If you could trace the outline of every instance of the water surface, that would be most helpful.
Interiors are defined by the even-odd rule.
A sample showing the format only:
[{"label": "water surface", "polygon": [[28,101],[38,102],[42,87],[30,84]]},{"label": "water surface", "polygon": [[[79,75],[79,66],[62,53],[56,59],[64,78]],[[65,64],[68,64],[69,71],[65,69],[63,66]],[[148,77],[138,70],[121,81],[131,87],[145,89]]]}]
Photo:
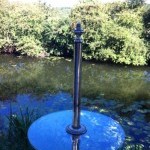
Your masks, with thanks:
[{"label": "water surface", "polygon": [[[144,67],[118,66],[115,65],[84,62],[82,64],[82,109],[86,109],[91,111],[95,111],[111,117],[119,122],[123,127],[126,133],[126,140],[123,149],[135,149],[135,147],[146,150],[149,149],[150,143],[150,113],[149,109],[150,103],[150,67]],[[19,112],[20,107],[23,109],[27,108],[32,109],[37,109],[40,114],[43,115],[52,112],[64,110],[68,109],[72,109],[72,98],[73,76],[73,62],[63,59],[54,61],[21,57],[20,58],[4,55],[0,57],[0,126],[0,130],[5,130],[8,126],[5,116],[9,115],[11,109],[14,114]]]}]

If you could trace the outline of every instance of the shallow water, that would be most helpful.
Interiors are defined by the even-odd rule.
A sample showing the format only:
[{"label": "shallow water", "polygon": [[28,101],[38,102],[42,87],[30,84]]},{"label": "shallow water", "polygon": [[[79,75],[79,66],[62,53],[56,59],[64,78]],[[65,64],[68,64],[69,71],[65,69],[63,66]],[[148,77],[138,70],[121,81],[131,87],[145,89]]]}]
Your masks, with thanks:
[{"label": "shallow water", "polygon": [[[99,112],[111,117],[119,122],[125,130],[126,136],[126,140],[122,149],[144,149],[146,150],[150,148],[150,112],[149,108],[150,104],[150,67],[139,67],[119,66],[107,64],[100,64],[85,62],[83,62],[82,67],[82,109]],[[73,76],[73,62],[62,59],[56,61],[40,60],[28,58],[19,58],[11,56],[0,56],[0,130],[5,130],[8,126],[6,116],[10,114],[10,109],[14,114],[19,112],[20,107],[25,110],[28,106],[29,109],[37,109],[41,116],[42,115],[52,112],[64,110],[68,109],[72,109],[72,98]]]}]

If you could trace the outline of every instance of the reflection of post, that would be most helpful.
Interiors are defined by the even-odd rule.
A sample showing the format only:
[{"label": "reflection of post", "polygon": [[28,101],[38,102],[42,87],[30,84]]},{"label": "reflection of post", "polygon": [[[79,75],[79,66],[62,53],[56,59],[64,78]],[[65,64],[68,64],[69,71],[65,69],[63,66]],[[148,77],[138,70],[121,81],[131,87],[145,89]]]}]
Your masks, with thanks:
[{"label": "reflection of post", "polygon": [[79,23],[77,23],[76,28],[74,32],[76,35],[75,42],[74,40],[75,45],[74,58],[74,84],[73,99],[74,103],[73,108],[73,124],[66,127],[68,128],[66,129],[68,133],[76,135],[80,135],[85,133],[86,131],[86,130],[85,126],[81,125],[80,124],[80,93],[81,77],[81,68],[82,56],[81,45],[82,41],[81,36],[83,32],[82,27],[81,29],[81,24]]},{"label": "reflection of post", "polygon": [[72,136],[72,150],[79,150],[79,136]]}]

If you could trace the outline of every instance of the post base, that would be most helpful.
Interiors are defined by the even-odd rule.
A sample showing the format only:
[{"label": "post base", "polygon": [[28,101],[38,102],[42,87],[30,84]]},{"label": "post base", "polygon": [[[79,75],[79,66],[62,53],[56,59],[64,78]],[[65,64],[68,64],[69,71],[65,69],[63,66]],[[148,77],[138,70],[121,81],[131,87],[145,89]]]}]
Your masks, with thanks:
[{"label": "post base", "polygon": [[68,125],[66,128],[66,132],[72,135],[78,135],[78,136],[86,133],[87,131],[85,126],[84,125],[80,125],[80,128],[75,129],[77,128],[73,128],[73,126],[72,125]]},{"label": "post base", "polygon": [[[40,118],[33,123],[30,127],[28,131],[28,137],[30,142],[34,149],[39,150],[71,150],[72,147],[76,149],[73,150],[111,150],[115,150],[120,149],[125,139],[125,135],[124,131],[118,122],[117,122],[109,117],[106,116],[99,113],[92,112],[88,111],[81,111],[81,122],[83,122],[87,129],[87,132],[81,136],[68,134],[65,129],[68,124],[71,124],[72,120],[72,110],[67,110],[65,111],[57,112],[49,114]],[[79,148],[76,146],[79,145]]]}]

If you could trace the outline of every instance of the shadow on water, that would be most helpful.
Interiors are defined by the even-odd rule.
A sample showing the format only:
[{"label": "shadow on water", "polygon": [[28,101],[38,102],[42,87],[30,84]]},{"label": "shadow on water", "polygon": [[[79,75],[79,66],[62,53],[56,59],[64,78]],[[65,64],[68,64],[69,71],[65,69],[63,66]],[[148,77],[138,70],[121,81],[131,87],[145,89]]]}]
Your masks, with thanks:
[{"label": "shadow on water", "polygon": [[[149,149],[150,143],[150,113],[149,109],[150,105],[150,67],[130,67],[118,66],[103,64],[102,65],[83,62],[82,85],[82,107],[87,110],[99,112],[111,117],[119,122],[124,128],[126,135],[126,140],[123,149],[136,149],[145,150]],[[73,61],[58,60],[58,61],[39,60],[27,58],[17,58],[10,56],[0,56],[0,132],[7,130],[8,126],[8,119],[6,118],[10,113],[10,109],[12,114],[19,114],[20,107],[24,112],[27,108],[37,110],[40,116],[53,112],[69,109],[72,109],[73,66]]]}]

